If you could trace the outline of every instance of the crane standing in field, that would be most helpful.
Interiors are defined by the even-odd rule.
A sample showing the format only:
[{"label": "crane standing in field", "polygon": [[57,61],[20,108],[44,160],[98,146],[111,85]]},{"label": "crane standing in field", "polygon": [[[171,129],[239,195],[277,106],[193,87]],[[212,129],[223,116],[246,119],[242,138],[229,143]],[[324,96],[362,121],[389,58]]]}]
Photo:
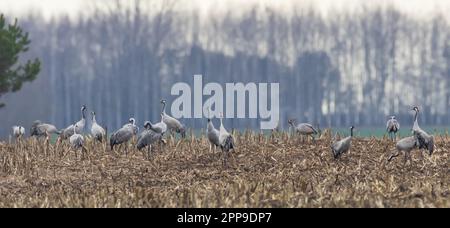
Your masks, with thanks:
[{"label": "crane standing in field", "polygon": [[163,116],[161,113],[161,121],[155,124],[153,124],[150,122],[149,122],[151,126],[151,127],[153,130],[154,131],[161,134],[162,136],[167,132],[167,128],[168,128],[166,124],[163,121]]},{"label": "crane standing in field", "polygon": [[386,126],[386,130],[388,133],[391,140],[394,141],[396,140],[396,135],[400,128],[400,125],[397,120],[395,116],[391,116],[389,120],[387,121]]},{"label": "crane standing in field", "polygon": [[171,133],[175,132],[178,133],[184,138],[186,137],[186,130],[184,125],[178,120],[166,114],[165,110],[166,102],[163,98],[161,101],[162,106],[163,104],[161,115],[162,113],[162,120],[167,126]]},{"label": "crane standing in field", "polygon": [[[288,120],[288,122],[292,127],[293,127],[294,131],[302,136],[312,136],[311,137],[314,142],[314,135],[318,134],[318,132],[311,124],[305,123],[301,123],[296,125],[296,121],[292,119]],[[303,137],[302,138],[302,142],[304,142],[304,141]]]},{"label": "crane standing in field", "polygon": [[415,112],[414,122],[413,129],[413,133],[417,141],[417,146],[421,149],[426,149],[428,152],[431,156],[434,150],[434,137],[423,130],[419,127],[418,122],[419,108],[417,107],[412,108]]},{"label": "crane standing in field", "polygon": [[91,134],[94,139],[100,141],[98,142],[102,142],[105,137],[106,139],[106,133],[105,129],[104,129],[97,123],[96,118],[96,114],[95,112],[91,112],[92,118]]},{"label": "crane standing in field", "polygon": [[388,159],[388,163],[389,162],[394,158],[399,156],[402,151],[405,153],[405,157],[404,161],[406,164],[407,159],[410,158],[410,153],[413,149],[417,147],[417,141],[415,136],[408,136],[410,137],[406,137],[400,140],[396,143],[396,153],[391,154]]},{"label": "crane standing in field", "polygon": [[[70,144],[73,149],[77,150],[81,148],[82,155],[81,155],[83,159],[84,152],[88,150],[84,147],[84,137],[80,134],[79,134],[75,131],[79,128],[78,127],[76,123],[72,129],[74,131],[72,135],[70,136],[69,141]],[[77,156],[76,154],[76,150],[75,152],[75,156]]]},{"label": "crane standing in field", "polygon": [[162,140],[162,134],[160,133],[155,132],[152,128],[152,124],[148,121],[146,121],[144,125],[144,131],[139,135],[136,146],[139,151],[143,148],[148,146],[148,158],[150,158],[151,153],[152,149],[152,145],[156,142],[161,142]]},{"label": "crane standing in field", "polygon": [[34,121],[30,129],[30,135],[33,136],[41,137],[42,136],[46,136],[48,137],[52,134],[61,134],[61,131],[58,131],[56,127],[53,125],[45,123],[43,123],[39,120],[35,120],[37,121]]},{"label": "crane standing in field", "polygon": [[207,123],[207,136],[210,143],[209,152],[211,152],[213,146],[214,148],[214,153],[217,147],[220,145],[219,140],[219,130],[216,129],[210,118],[210,109],[211,108],[207,107],[208,114]]},{"label": "crane standing in field", "polygon": [[119,145],[125,143],[126,143],[136,134],[136,130],[137,128],[135,125],[135,120],[132,118],[131,118],[128,124],[126,124],[111,135],[110,140],[110,146],[111,150],[113,150],[115,145]]},{"label": "crane standing in field", "polygon": [[25,135],[25,128],[21,126],[13,126],[12,128],[13,132],[13,136],[17,139],[24,137],[22,136]]},{"label": "crane standing in field", "polygon": [[354,126],[351,126],[350,129],[350,136],[347,137],[341,140],[336,142],[331,145],[332,152],[335,159],[339,158],[342,154],[347,152],[350,149],[351,145],[351,141],[353,136],[353,132]]},{"label": "crane standing in field", "polygon": [[87,109],[85,105],[82,105],[81,110],[81,118],[75,125],[73,124],[69,126],[63,130],[62,131],[61,135],[60,135],[62,139],[66,139],[70,137],[75,131],[73,129],[76,125],[77,127],[76,132],[81,133],[83,132],[86,122],[85,116],[85,112]]},{"label": "crane standing in field", "polygon": [[74,149],[78,149],[82,147],[83,147],[84,143],[84,137],[80,134],[77,133],[76,130],[78,127],[76,123],[73,128],[72,127],[73,133],[69,139],[70,144]]},{"label": "crane standing in field", "polygon": [[127,124],[123,125],[123,127],[129,127],[133,130],[133,134],[135,135],[139,132],[139,128],[136,124],[136,120],[134,118],[130,118]]},{"label": "crane standing in field", "polygon": [[234,140],[231,134],[228,133],[223,124],[222,117],[223,119],[223,115],[221,112],[220,116],[220,120],[219,139],[219,145],[222,150],[223,154],[223,163],[226,167],[227,166],[228,152],[229,154],[231,149],[232,150],[234,151],[235,146],[234,144]]},{"label": "crane standing in field", "polygon": [[413,135],[402,139],[397,142],[396,147],[396,152],[390,155],[388,159],[389,162],[394,158],[399,156],[402,150],[405,154],[404,162],[411,158],[410,152],[414,149],[418,147],[420,149],[427,149],[430,156],[434,149],[434,137],[430,135],[424,131],[419,127],[418,121],[419,107],[413,107],[412,111],[415,111],[413,127],[412,132],[413,130]]}]

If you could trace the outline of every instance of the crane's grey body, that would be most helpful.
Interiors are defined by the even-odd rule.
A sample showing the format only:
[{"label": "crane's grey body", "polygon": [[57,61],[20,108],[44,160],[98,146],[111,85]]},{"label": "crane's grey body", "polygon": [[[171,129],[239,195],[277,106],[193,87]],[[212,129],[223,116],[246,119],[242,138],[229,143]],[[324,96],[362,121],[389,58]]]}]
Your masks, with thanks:
[{"label": "crane's grey body", "polygon": [[223,124],[222,118],[222,114],[220,118],[219,138],[219,145],[223,153],[224,157],[224,165],[228,164],[227,163],[227,161],[228,153],[231,151],[229,150],[234,150],[235,147],[234,140],[231,134],[228,133]]},{"label": "crane's grey body", "polygon": [[115,145],[119,145],[128,142],[136,133],[137,128],[134,124],[134,121],[133,123],[127,124],[122,127],[112,134],[110,138],[110,145],[112,151]]},{"label": "crane's grey body", "polygon": [[72,134],[69,139],[69,142],[72,147],[76,149],[83,147],[84,143],[84,137],[76,132],[77,127],[76,123],[74,127],[75,128],[72,128],[74,132]]},{"label": "crane's grey body", "polygon": [[144,131],[139,135],[136,146],[138,150],[142,150],[141,149],[151,145],[156,142],[160,142],[162,139],[162,134],[160,133],[158,133],[152,130],[152,126],[150,122],[147,121],[144,125]]},{"label": "crane's grey body", "polygon": [[13,135],[16,138],[23,137],[21,136],[25,135],[25,128],[21,126],[14,126],[12,127]]},{"label": "crane's grey body", "polygon": [[53,125],[45,123],[40,122],[42,121],[37,120],[35,121],[34,121],[30,130],[30,132],[31,136],[35,136],[39,137],[44,136],[48,136],[52,134],[61,134],[61,132],[57,130],[57,128]]},{"label": "crane's grey body", "polygon": [[434,137],[431,135],[420,129],[421,130],[413,130],[414,134],[414,136],[417,142],[416,142],[419,149],[426,149],[428,152],[431,156],[434,150]]},{"label": "crane's grey body", "polygon": [[353,131],[354,127],[352,126],[350,129],[351,132],[349,136],[343,139],[333,143],[331,146],[332,152],[335,159],[339,158],[342,154],[348,152],[351,146],[351,142],[353,135]]},{"label": "crane's grey body", "polygon": [[208,110],[207,127],[207,136],[210,143],[210,146],[209,151],[211,152],[213,146],[214,148],[214,149],[219,146],[220,146],[219,137],[220,133],[218,132],[220,131],[215,128],[213,123],[209,116],[209,107],[206,109]]},{"label": "crane's grey body", "polygon": [[128,123],[122,126],[125,127],[129,127],[133,130],[133,134],[135,135],[139,132],[139,128],[136,124],[136,120],[134,118],[130,118]]},{"label": "crane's grey body", "polygon": [[402,152],[402,150],[405,154],[405,162],[408,157],[409,157],[410,153],[413,149],[417,147],[417,140],[415,136],[408,136],[410,137],[406,137],[400,140],[396,143],[396,153],[391,155],[388,159],[388,161],[390,161],[395,157],[399,156],[400,152]]},{"label": "crane's grey body", "polygon": [[152,130],[162,135],[164,135],[167,131],[168,127],[167,127],[166,123],[163,122],[163,116],[161,113],[161,121],[158,123],[154,124],[150,123],[151,127],[152,125]]},{"label": "crane's grey body", "polygon": [[85,127],[86,123],[85,115],[86,107],[84,104],[81,108],[81,114],[82,118],[75,124],[73,124],[62,130],[61,137],[62,139],[66,139],[73,135],[75,131],[79,133],[82,133]]},{"label": "crane's grey body", "polygon": [[167,129],[173,132],[179,133],[183,138],[186,136],[186,131],[184,126],[181,122],[174,118],[166,114],[165,110],[165,106],[166,104],[165,100],[161,100],[162,105],[163,103],[162,114],[162,122],[163,122],[167,125]]},{"label": "crane's grey body", "polygon": [[426,149],[428,152],[431,156],[434,150],[434,137],[423,130],[419,127],[418,121],[418,117],[419,111],[418,107],[414,107],[413,110],[417,113],[415,113],[413,129],[413,134],[416,139],[416,143],[419,149]]},{"label": "crane's grey body", "polygon": [[207,130],[207,136],[209,141],[211,145],[215,147],[220,145],[219,138],[219,134],[220,136],[219,130],[216,129],[213,124],[211,120],[212,119],[208,119]]},{"label": "crane's grey body", "polygon": [[91,132],[92,137],[97,140],[101,142],[102,142],[106,135],[106,133],[105,129],[98,124],[95,117],[95,112],[93,112],[91,113],[92,117],[92,121]]},{"label": "crane's grey body", "polygon": [[395,116],[391,116],[389,120],[387,121],[386,126],[386,130],[388,133],[390,138],[394,141],[396,137],[397,131],[399,131],[400,127],[400,125],[396,119],[396,117]]},{"label": "crane's grey body", "polygon": [[388,158],[388,162],[399,155],[401,151],[405,152],[405,163],[409,156],[410,158],[410,153],[413,149],[417,148],[422,149],[426,149],[431,156],[434,149],[434,136],[430,135],[424,131],[419,127],[418,121],[418,117],[419,111],[418,107],[414,107],[413,110],[415,111],[414,122],[412,132],[413,132],[413,136],[406,137],[397,142],[396,147],[397,151]]},{"label": "crane's grey body", "polygon": [[314,141],[314,135],[318,134],[318,132],[311,124],[305,123],[296,124],[295,121],[296,120],[289,120],[288,122],[293,128],[295,132],[301,135],[306,136],[311,136]]}]

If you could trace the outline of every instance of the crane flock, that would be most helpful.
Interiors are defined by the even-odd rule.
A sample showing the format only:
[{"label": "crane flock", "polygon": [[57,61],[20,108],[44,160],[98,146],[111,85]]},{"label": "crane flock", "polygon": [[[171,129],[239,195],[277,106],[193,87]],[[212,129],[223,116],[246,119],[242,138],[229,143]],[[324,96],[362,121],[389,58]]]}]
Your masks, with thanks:
[{"label": "crane flock", "polygon": [[[163,98],[160,102],[162,106],[160,116],[160,121],[154,124],[150,121],[145,121],[142,132],[139,134],[139,129],[134,118],[130,118],[127,123],[112,133],[109,139],[110,150],[113,151],[115,147],[128,143],[133,137],[137,136],[136,147],[139,151],[146,147],[148,148],[148,157],[150,158],[152,147],[155,143],[166,144],[164,137],[168,130],[172,138],[175,134],[179,134],[182,138],[186,138],[186,127],[178,120],[172,117],[166,113],[166,102]],[[75,123],[63,129],[59,130],[53,125],[39,120],[34,121],[30,129],[30,135],[37,137],[45,137],[48,139],[54,134],[59,135],[58,140],[62,141],[68,139],[71,147],[75,149],[84,149],[85,138],[82,134],[86,125],[86,117],[85,113],[87,108],[84,104],[81,108],[81,119]],[[420,128],[418,122],[418,117],[420,111],[418,107],[413,107],[412,111],[415,112],[412,130],[412,135],[398,140],[395,145],[395,152],[389,156],[388,161],[399,156],[401,152],[405,152],[405,163],[410,157],[410,152],[415,149],[425,149],[431,157],[434,150],[434,137]],[[223,157],[223,165],[227,166],[228,157],[231,151],[234,151],[236,147],[234,138],[226,129],[223,122],[223,112],[219,115],[220,125],[219,129],[216,129],[210,115],[210,107],[207,107],[207,116],[206,135],[210,145],[209,152],[214,151],[219,147],[221,149]],[[355,126],[350,126],[350,135],[340,140],[333,139],[331,143],[331,151],[334,159],[338,159],[350,150]],[[298,125],[294,119],[289,119],[288,124],[292,127],[294,132],[300,135],[304,144],[304,137],[311,137],[315,142],[315,136],[320,133],[314,126],[308,123],[299,123]],[[94,140],[101,143],[107,140],[107,131],[96,120],[96,113],[91,111],[91,125],[90,134]],[[386,124],[386,131],[392,141],[397,141],[397,133],[400,129],[400,125],[395,116],[390,116]],[[12,126],[12,135],[17,139],[22,138],[25,134],[25,128],[22,126]],[[276,129],[271,132],[278,132],[278,124]]]}]

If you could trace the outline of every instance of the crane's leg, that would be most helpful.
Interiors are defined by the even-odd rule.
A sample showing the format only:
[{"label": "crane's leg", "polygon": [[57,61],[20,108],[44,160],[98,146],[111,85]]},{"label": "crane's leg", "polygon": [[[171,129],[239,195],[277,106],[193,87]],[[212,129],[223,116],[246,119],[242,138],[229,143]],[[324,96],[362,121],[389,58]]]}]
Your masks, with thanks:
[{"label": "crane's leg", "polygon": [[148,147],[147,151],[148,149],[147,154],[147,160],[150,160],[150,156],[152,152],[152,145],[148,145]]},{"label": "crane's leg", "polygon": [[407,162],[409,153],[410,152],[406,152],[405,150],[404,163],[404,167]]},{"label": "crane's leg", "polygon": [[212,144],[210,142],[209,149],[209,153],[211,153],[212,148]]}]

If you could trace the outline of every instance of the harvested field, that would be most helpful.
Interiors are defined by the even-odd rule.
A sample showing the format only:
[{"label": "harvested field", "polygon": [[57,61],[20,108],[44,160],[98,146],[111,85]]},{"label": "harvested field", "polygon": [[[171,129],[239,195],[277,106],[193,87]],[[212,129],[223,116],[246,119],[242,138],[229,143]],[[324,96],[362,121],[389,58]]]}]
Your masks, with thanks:
[{"label": "harvested field", "polygon": [[81,150],[77,153],[64,144],[48,144],[44,140],[28,139],[16,144],[0,144],[0,207],[450,207],[450,158],[449,154],[450,138],[437,137],[436,151],[432,156],[415,150],[412,154],[412,162],[403,163],[403,154],[389,163],[387,159],[394,147],[393,143],[385,139],[355,138],[350,152],[335,161],[330,150],[330,138],[325,137],[314,142],[300,143],[297,137],[289,137],[285,132],[269,137],[247,132],[235,136],[237,148],[226,169],[222,164],[221,153],[209,152],[209,144],[205,137],[175,142],[171,140],[161,149],[157,146],[149,159],[130,145],[126,154],[124,149],[111,152],[106,145],[87,140],[87,154],[81,157]]}]

